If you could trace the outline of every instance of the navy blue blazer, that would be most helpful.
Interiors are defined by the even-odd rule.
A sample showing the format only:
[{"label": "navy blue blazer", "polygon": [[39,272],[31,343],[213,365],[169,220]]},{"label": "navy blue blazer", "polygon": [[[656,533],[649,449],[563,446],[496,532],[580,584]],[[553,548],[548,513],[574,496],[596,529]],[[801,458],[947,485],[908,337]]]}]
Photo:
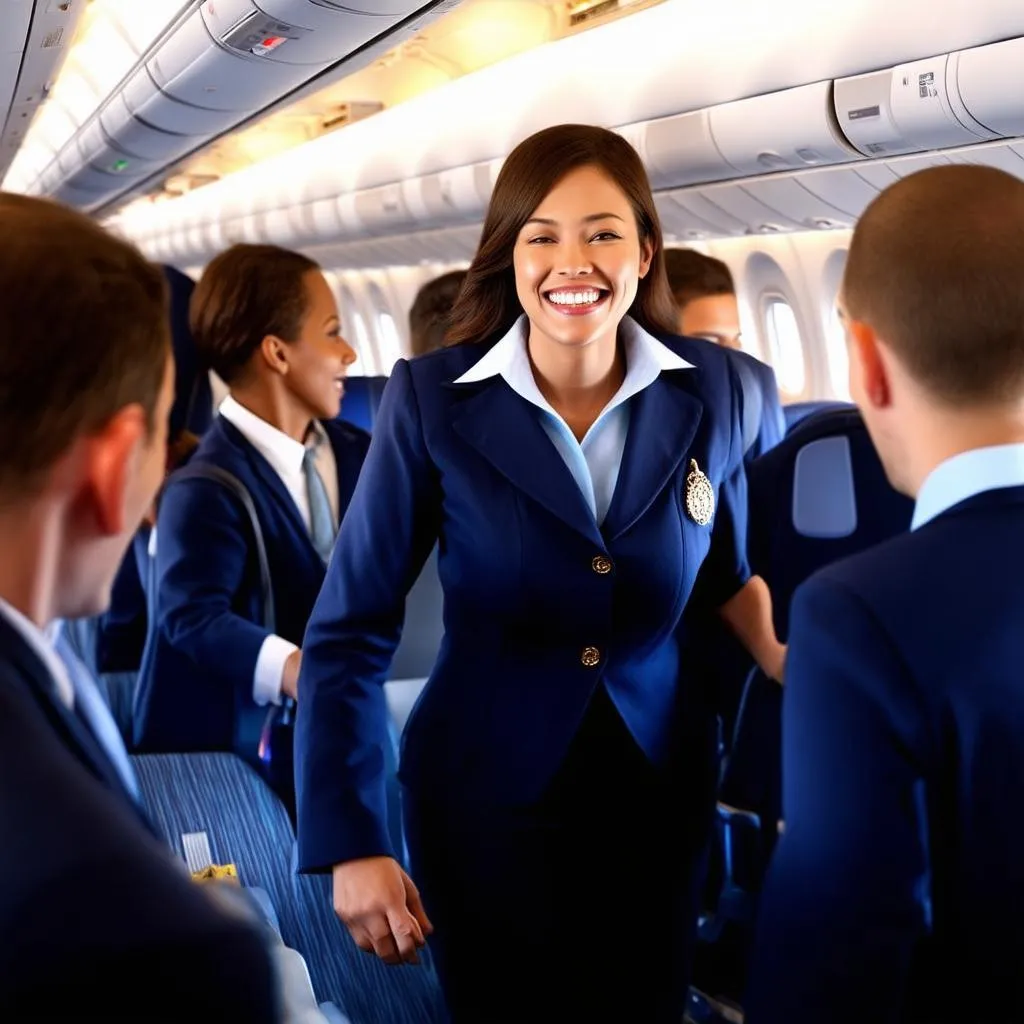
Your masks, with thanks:
[{"label": "navy blue blazer", "polygon": [[[265,636],[258,566],[249,523],[238,499],[217,482],[193,478],[178,480],[170,476],[158,509],[157,574],[158,627],[153,658],[147,657],[136,704],[135,737],[137,749],[148,751],[233,750],[253,762],[260,728],[267,711],[253,702],[253,674]],[[251,493],[264,536],[273,584],[277,634],[301,646],[306,624],[324,578],[325,566],[314,548],[297,506],[274,469],[231,423],[219,416],[188,463],[210,463],[233,473]],[[340,512],[347,508],[369,444],[369,435],[348,423],[324,422],[337,462]]]},{"label": "navy blue blazer", "polygon": [[[618,483],[602,529],[538,419],[539,412],[498,377],[475,383],[452,383],[487,352],[487,344],[458,346],[396,364],[383,395],[367,460],[306,633],[296,728],[296,774],[301,868],[315,871],[349,859],[392,852],[385,821],[384,756],[387,714],[381,686],[400,635],[405,597],[437,540],[445,633],[436,665],[403,733],[400,776],[406,785],[462,806],[514,806],[537,799],[563,759],[597,685],[604,683],[633,735],[650,758],[662,761],[677,744],[680,717],[692,727],[694,763],[707,766],[713,744],[713,717],[697,709],[697,687],[682,687],[680,620],[688,601],[719,607],[746,582],[745,495],[737,381],[726,356],[711,343],[673,337],[666,343],[696,368],[665,372],[631,401],[631,421]],[[691,459],[710,479],[718,499],[713,523],[701,526],[686,516],[684,492]],[[689,714],[680,709],[679,695],[694,705]]]},{"label": "navy blue blazer", "polygon": [[244,923],[223,915],[186,876],[137,811],[109,759],[79,719],[58,699],[50,676],[38,656],[6,620],[0,619],[0,884],[0,1020],[74,1019],[79,1020],[277,1020],[271,963],[261,935]]},{"label": "navy blue blazer", "polygon": [[814,575],[796,592],[792,609],[783,708],[783,770],[785,830],[766,881],[747,1015],[749,1024],[1024,1020],[1024,989],[1018,982],[1024,957],[1024,548],[1024,488],[1006,488],[972,497],[921,527]]}]

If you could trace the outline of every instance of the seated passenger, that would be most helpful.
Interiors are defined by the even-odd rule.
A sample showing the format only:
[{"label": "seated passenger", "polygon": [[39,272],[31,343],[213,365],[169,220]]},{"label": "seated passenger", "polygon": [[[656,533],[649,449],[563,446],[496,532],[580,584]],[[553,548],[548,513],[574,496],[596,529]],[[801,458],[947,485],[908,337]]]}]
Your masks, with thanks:
[{"label": "seated passenger", "polygon": [[412,356],[418,356],[443,347],[452,307],[459,293],[467,272],[463,270],[449,272],[431,280],[420,288],[409,312],[409,324]]},{"label": "seated passenger", "polygon": [[991,167],[949,165],[913,174],[893,185],[867,208],[854,232],[839,303],[849,348],[851,389],[892,485],[916,500],[911,531],[813,575],[793,597],[783,713],[784,831],[764,892],[758,949],[746,1018],[749,1024],[1024,1021],[1024,990],[1018,982],[1024,957],[1024,691],[1024,543],[1024,183]]},{"label": "seated passenger", "polygon": [[367,433],[337,421],[347,372],[357,356],[341,335],[335,300],[317,265],[302,255],[272,246],[237,245],[216,257],[205,270],[192,300],[192,329],[200,354],[231,389],[188,466],[189,475],[200,465],[227,471],[245,486],[255,506],[269,564],[276,623],[266,623],[255,536],[240,498],[218,481],[191,477],[169,479],[157,514],[157,602],[160,620],[152,662],[141,681],[135,728],[138,746],[146,750],[232,750],[257,765],[257,746],[268,706],[296,696],[301,639],[369,443]]},{"label": "seated passenger", "polygon": [[0,1016],[1,1020],[278,1020],[269,949],[254,924],[219,908],[210,893],[193,884],[150,827],[136,801],[131,765],[94,689],[60,659],[47,632],[57,619],[101,613],[125,549],[163,476],[166,430],[173,385],[163,279],[137,252],[76,212],[35,199],[3,194],[0,198],[0,435],[9,440],[0,447],[0,781]]},{"label": "seated passenger", "polygon": [[690,249],[673,248],[665,251],[666,268],[670,286],[679,308],[679,331],[680,335],[705,338],[733,352],[734,364],[743,385],[746,414],[755,421],[745,425],[746,455],[748,462],[773,447],[785,435],[785,426],[776,379],[771,367],[742,350],[739,311],[732,274],[724,262]]}]

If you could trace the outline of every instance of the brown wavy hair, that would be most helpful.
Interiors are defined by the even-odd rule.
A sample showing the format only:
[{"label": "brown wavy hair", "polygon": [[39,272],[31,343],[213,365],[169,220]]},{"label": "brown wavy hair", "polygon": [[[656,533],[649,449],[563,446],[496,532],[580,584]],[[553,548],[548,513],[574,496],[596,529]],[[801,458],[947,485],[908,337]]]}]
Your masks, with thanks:
[{"label": "brown wavy hair", "polygon": [[637,151],[619,134],[597,126],[565,124],[543,130],[527,138],[508,156],[497,179],[485,219],[479,246],[452,312],[445,344],[477,343],[508,330],[523,312],[516,293],[513,252],[520,231],[551,190],[570,172],[589,165],[598,168],[620,188],[633,208],[641,243],[649,244],[654,254],[648,275],[639,281],[637,295],[628,312],[646,331],[675,334],[678,314],[665,272],[662,232],[647,175]]}]

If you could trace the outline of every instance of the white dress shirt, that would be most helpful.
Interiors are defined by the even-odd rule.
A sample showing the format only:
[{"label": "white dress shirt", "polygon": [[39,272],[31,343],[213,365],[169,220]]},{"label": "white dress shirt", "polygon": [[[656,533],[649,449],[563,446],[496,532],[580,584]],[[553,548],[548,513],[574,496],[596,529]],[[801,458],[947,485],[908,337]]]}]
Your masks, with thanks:
[{"label": "white dress shirt", "polygon": [[966,499],[987,491],[1024,485],[1024,443],[1018,443],[974,449],[949,458],[934,469],[925,480],[918,493],[910,530],[915,530]]},{"label": "white dress shirt", "polygon": [[624,346],[626,373],[620,388],[605,407],[580,442],[566,423],[541,394],[534,377],[527,348],[529,321],[525,313],[509,331],[469,370],[454,383],[474,382],[500,375],[516,393],[542,411],[541,424],[575,480],[598,525],[602,524],[609,508],[619,474],[629,427],[629,399],[653,383],[663,370],[689,369],[693,365],[674,353],[627,316],[621,322],[620,333]]},{"label": "white dress shirt", "polygon": [[74,691],[67,668],[54,646],[57,625],[49,632],[45,632],[9,603],[0,598],[0,615],[15,629],[38,656],[51,676],[59,698],[69,710],[74,710]]},{"label": "white dress shirt", "polygon": [[[271,466],[294,501],[308,532],[311,525],[309,502],[303,465],[306,447],[253,413],[229,395],[220,406],[218,413],[238,429]],[[264,640],[257,658],[253,682],[253,697],[256,704],[280,703],[282,681],[285,663],[290,655],[298,649],[296,645],[274,633]],[[324,483],[336,528],[339,514],[339,493],[336,461],[332,447],[320,423],[313,421],[313,429],[323,440],[316,448],[315,465]]]}]

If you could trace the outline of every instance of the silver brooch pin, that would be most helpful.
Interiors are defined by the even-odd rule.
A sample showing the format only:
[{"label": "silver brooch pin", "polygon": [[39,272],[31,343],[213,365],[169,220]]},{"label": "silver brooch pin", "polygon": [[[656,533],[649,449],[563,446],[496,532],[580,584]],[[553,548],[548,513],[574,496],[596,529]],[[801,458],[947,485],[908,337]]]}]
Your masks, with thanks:
[{"label": "silver brooch pin", "polygon": [[691,458],[689,471],[685,485],[685,500],[687,513],[694,522],[702,526],[708,525],[713,517],[715,506],[715,501],[713,488],[709,479],[700,469],[696,461]]}]

